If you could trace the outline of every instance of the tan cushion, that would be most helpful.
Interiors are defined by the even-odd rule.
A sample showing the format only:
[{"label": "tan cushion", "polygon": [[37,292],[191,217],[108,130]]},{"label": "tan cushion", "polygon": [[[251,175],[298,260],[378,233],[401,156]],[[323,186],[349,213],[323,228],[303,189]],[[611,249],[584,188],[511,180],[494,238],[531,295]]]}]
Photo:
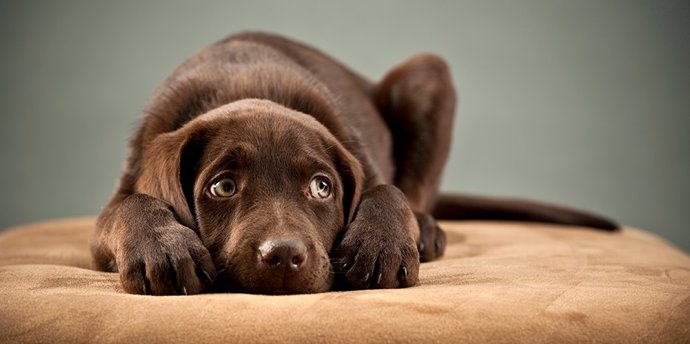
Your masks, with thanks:
[{"label": "tan cushion", "polygon": [[690,257],[651,234],[630,228],[616,234],[548,225],[486,222],[448,222],[441,224],[448,231],[449,243],[445,259],[421,265],[421,286],[395,290],[374,290],[287,296],[228,294],[164,297],[130,295],[123,293],[117,274],[89,271],[88,240],[93,227],[93,219],[71,219],[28,225],[0,234],[0,341],[5,342],[197,342],[278,342],[282,343],[399,342],[427,343],[438,342],[490,343],[495,342],[616,342],[621,343],[690,342]]}]

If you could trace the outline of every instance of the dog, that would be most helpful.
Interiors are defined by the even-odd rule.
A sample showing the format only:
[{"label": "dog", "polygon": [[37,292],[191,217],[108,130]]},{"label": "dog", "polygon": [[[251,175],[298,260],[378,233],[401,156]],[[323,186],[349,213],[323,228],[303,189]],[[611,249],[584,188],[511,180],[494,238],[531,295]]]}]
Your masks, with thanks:
[{"label": "dog", "polygon": [[91,243],[94,268],[119,273],[126,293],[158,295],[178,295],[208,292],[238,292],[268,294],[318,293],[336,289],[397,288],[417,285],[420,262],[433,260],[443,255],[446,239],[434,218],[535,221],[616,230],[619,225],[595,214],[535,202],[438,193],[441,174],[449,153],[456,97],[447,63],[435,54],[418,54],[394,68],[378,83],[372,83],[316,49],[276,35],[249,32],[233,35],[199,52],[176,69],[154,93],[144,111],[142,122],[130,144],[131,151],[115,195],[99,216]]}]

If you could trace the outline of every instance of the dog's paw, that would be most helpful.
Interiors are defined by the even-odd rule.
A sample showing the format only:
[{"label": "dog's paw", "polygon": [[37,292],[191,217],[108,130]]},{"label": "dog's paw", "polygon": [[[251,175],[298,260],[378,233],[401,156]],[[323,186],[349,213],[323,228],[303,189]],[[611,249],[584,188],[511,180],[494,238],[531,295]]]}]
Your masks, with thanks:
[{"label": "dog's paw", "polygon": [[[337,250],[340,264],[336,268],[347,286],[354,289],[383,288],[392,288],[412,286],[418,282],[419,257],[415,243],[404,236],[393,234],[397,231],[386,228],[387,224],[364,221],[359,221],[350,226]],[[371,235],[375,231],[384,230],[392,235],[384,237],[379,235]]]},{"label": "dog's paw", "polygon": [[336,275],[347,288],[355,289],[408,287],[417,284],[419,268],[419,255],[413,233],[418,230],[414,217],[401,192],[395,188],[388,186],[381,186],[367,196],[363,197],[354,220],[346,229],[341,241],[334,251],[334,255],[338,264],[335,263]]},{"label": "dog's paw", "polygon": [[424,213],[414,213],[419,226],[420,234],[419,240],[417,244],[417,248],[419,252],[421,262],[428,262],[440,258],[444,254],[446,243],[446,237],[445,233],[437,224],[435,220],[431,215]]},{"label": "dog's paw", "polygon": [[212,285],[216,276],[216,272],[211,256],[200,240],[192,230],[179,224],[175,224],[164,228],[153,229],[143,234],[128,237],[121,242],[116,257],[116,262],[124,289],[129,293],[152,295],[183,295],[200,293]]}]

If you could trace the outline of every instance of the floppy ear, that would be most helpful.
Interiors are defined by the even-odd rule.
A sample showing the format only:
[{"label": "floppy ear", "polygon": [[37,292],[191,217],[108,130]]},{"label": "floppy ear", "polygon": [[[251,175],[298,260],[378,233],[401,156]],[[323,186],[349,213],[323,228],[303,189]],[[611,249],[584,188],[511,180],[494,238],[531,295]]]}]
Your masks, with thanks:
[{"label": "floppy ear", "polygon": [[360,162],[348,151],[342,145],[336,144],[335,156],[334,160],[336,164],[337,170],[342,180],[344,192],[343,199],[343,204],[345,225],[348,225],[352,220],[355,214],[357,208],[360,202],[364,180],[364,173]]},{"label": "floppy ear", "polygon": [[198,133],[189,133],[184,127],[179,130],[161,135],[155,138],[149,145],[143,156],[141,171],[136,183],[136,192],[146,194],[162,200],[170,204],[178,217],[181,224],[196,230],[197,226],[195,216],[193,186],[198,171],[198,164],[203,148],[202,134]]}]

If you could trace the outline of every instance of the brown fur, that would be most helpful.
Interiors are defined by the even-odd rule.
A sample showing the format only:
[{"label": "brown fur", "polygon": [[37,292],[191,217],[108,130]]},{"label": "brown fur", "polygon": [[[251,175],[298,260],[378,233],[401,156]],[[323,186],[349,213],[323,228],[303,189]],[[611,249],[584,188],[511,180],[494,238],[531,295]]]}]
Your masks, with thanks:
[{"label": "brown fur", "polygon": [[[266,34],[248,33],[232,36],[209,47],[186,61],[157,89],[148,105],[141,125],[131,144],[131,152],[117,192],[100,216],[91,246],[96,269],[119,271],[126,292],[162,295],[199,293],[207,290],[267,293],[295,293],[320,292],[335,288],[389,288],[416,285],[420,263],[443,255],[445,236],[430,214],[433,209],[442,170],[448,155],[455,102],[455,95],[446,63],[436,55],[419,55],[396,67],[376,86],[320,52],[296,42]],[[579,224],[579,212],[547,207],[543,221],[553,215],[558,223]],[[210,191],[221,179],[234,181],[236,193],[222,198]],[[327,197],[315,196],[312,187],[317,180],[328,182]],[[537,204],[528,204],[526,214],[543,209]],[[562,212],[575,215],[563,220]],[[462,201],[452,204],[462,211]],[[496,207],[501,213],[512,209]]]}]

